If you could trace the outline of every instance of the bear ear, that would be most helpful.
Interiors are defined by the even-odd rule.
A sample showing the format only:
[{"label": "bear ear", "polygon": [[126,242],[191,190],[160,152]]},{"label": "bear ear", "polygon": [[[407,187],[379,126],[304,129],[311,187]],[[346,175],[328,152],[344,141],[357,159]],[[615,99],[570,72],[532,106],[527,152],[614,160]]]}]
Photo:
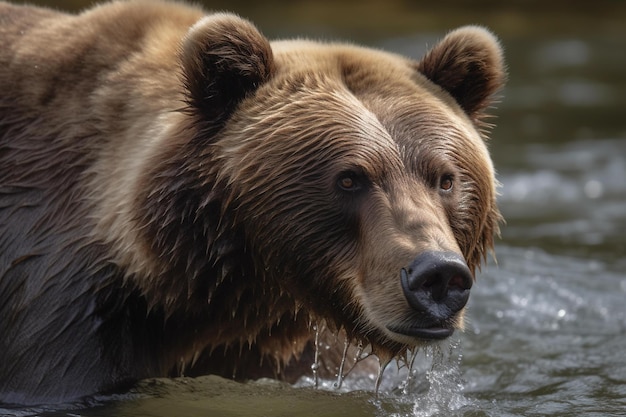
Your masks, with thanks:
[{"label": "bear ear", "polygon": [[205,121],[217,128],[221,127],[240,101],[270,78],[274,70],[273,55],[269,42],[250,22],[232,14],[218,13],[203,18],[190,28],[183,42],[181,56],[184,84],[186,89],[187,99],[192,111],[198,112]]},{"label": "bear ear", "polygon": [[504,86],[506,75],[502,49],[496,37],[486,29],[475,26],[465,26],[451,32],[430,50],[417,65],[418,70],[433,82],[448,91],[473,121],[478,122],[484,116],[483,112],[493,101],[493,95]]}]

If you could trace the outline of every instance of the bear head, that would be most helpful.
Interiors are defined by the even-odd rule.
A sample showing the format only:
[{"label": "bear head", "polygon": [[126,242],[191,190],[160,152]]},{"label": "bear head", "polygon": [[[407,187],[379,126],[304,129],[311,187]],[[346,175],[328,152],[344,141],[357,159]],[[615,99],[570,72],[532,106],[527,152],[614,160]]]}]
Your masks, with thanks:
[{"label": "bear head", "polygon": [[392,356],[429,341],[443,339],[463,327],[463,315],[476,270],[491,247],[501,218],[496,203],[497,182],[486,144],[486,111],[506,79],[501,48],[493,35],[481,27],[464,27],[451,32],[418,61],[386,52],[344,44],[292,41],[270,42],[247,21],[227,13],[207,16],[189,30],[180,50],[181,84],[186,103],[180,123],[172,128],[170,141],[153,155],[136,200],[137,223],[154,268],[139,284],[154,304],[164,304],[173,311],[184,309],[221,324],[206,344],[252,343],[272,334],[289,346],[311,335],[310,324],[323,321],[332,329],[344,331],[352,340],[372,345],[377,354]]}]

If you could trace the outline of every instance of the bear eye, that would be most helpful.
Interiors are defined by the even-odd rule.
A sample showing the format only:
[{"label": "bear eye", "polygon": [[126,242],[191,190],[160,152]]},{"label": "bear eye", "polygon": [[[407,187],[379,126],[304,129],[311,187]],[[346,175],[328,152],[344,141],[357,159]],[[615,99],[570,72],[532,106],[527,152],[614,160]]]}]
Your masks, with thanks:
[{"label": "bear eye", "polygon": [[353,171],[346,171],[339,175],[337,181],[337,185],[341,190],[349,192],[353,192],[358,191],[363,188],[363,181],[359,177],[357,173]]},{"label": "bear eye", "polygon": [[349,177],[344,177],[340,178],[339,183],[340,187],[345,190],[350,190],[354,188],[355,186],[355,182],[353,178]]},{"label": "bear eye", "polygon": [[448,174],[441,177],[439,186],[442,191],[446,191],[447,192],[452,190],[453,186],[453,176]]}]

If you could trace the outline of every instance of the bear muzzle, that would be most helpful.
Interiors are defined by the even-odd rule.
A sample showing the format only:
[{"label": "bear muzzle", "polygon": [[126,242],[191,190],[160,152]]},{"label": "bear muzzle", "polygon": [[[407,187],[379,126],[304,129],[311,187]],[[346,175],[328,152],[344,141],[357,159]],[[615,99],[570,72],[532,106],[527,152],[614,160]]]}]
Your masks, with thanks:
[{"label": "bear muzzle", "polygon": [[454,328],[450,323],[455,322],[455,317],[465,306],[468,300],[473,281],[473,277],[467,265],[462,257],[454,252],[434,251],[427,251],[416,257],[408,268],[402,268],[400,276],[404,294],[408,303],[419,318],[413,324],[398,326],[388,326],[389,331],[403,335],[426,340],[447,338],[454,332]]}]

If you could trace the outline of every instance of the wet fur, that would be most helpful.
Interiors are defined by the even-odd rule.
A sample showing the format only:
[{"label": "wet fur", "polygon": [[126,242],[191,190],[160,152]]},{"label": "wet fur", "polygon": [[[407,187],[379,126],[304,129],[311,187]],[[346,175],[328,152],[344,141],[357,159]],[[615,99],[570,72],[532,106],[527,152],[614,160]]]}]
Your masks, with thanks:
[{"label": "wet fur", "polygon": [[[381,356],[401,355],[413,342],[392,340],[380,326],[407,311],[396,271],[425,249],[459,250],[474,270],[492,245],[500,218],[495,202],[495,179],[484,141],[484,111],[505,79],[500,49],[490,33],[475,27],[445,40],[419,62],[364,48],[299,41],[269,43],[250,23],[229,14],[203,15],[200,9],[160,2],[132,2],[101,5],[76,17],[42,9],[0,4],[0,63],[0,332],[0,402],[23,403],[61,401],[125,386],[144,377],[213,373],[236,378],[271,376],[292,379],[304,373],[311,363],[313,324],[323,322],[357,342],[370,343]],[[334,185],[338,174],[357,165],[367,182],[369,194],[338,198]],[[443,171],[453,172],[461,189],[446,200],[432,190]],[[462,328],[462,314],[450,326]]]}]

